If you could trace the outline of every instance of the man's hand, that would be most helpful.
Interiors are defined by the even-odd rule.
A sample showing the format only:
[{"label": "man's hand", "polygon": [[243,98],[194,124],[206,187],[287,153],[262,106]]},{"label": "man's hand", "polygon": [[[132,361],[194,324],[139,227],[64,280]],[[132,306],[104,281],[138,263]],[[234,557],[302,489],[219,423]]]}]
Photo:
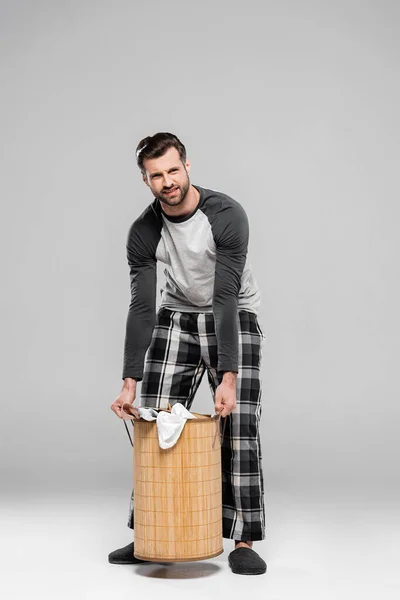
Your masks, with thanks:
[{"label": "man's hand", "polygon": [[218,413],[221,417],[225,417],[233,411],[236,407],[236,384],[237,372],[225,372],[223,378],[222,383],[216,388],[215,399],[215,412]]},{"label": "man's hand", "polygon": [[136,389],[137,381],[130,378],[126,378],[122,389],[120,393],[114,401],[110,407],[113,412],[120,418],[128,420],[133,416],[135,420],[140,418],[139,414],[136,408],[132,406],[130,409],[129,416],[122,410],[123,404],[126,403],[133,404],[136,397]]}]

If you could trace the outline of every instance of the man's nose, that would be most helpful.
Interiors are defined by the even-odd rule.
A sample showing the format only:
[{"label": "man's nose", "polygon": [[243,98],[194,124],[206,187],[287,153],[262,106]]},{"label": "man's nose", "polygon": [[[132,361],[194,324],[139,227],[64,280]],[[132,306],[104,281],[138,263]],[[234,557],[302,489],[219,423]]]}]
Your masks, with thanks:
[{"label": "man's nose", "polygon": [[164,181],[164,186],[165,188],[170,189],[174,185],[172,180],[169,176],[165,176]]}]

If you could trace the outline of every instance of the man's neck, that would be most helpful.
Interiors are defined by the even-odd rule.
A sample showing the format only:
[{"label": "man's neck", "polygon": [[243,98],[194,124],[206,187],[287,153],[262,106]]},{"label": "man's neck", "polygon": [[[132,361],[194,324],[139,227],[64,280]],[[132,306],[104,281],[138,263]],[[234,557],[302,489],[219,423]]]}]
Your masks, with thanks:
[{"label": "man's neck", "polygon": [[172,207],[160,202],[163,212],[169,216],[176,217],[183,217],[192,213],[195,209],[200,199],[200,194],[198,190],[192,185],[191,185],[185,197],[184,201],[177,206]]}]

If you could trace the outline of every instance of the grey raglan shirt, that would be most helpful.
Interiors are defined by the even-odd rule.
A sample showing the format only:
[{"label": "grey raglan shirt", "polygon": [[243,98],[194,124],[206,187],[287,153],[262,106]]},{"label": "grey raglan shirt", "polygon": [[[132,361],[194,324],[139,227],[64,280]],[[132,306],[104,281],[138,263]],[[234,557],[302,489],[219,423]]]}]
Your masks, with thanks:
[{"label": "grey raglan shirt", "polygon": [[143,377],[144,361],[156,321],[156,299],[157,261],[164,263],[165,285],[161,290],[161,307],[184,312],[202,312],[214,314],[218,353],[217,371],[238,371],[238,342],[237,311],[243,309],[258,314],[260,302],[260,291],[253,274],[248,256],[249,226],[247,215],[240,203],[227,195],[217,191],[194,185],[201,195],[198,204],[191,214],[181,217],[168,216],[162,209],[159,200],[155,199],[132,224],[129,230],[126,247],[130,274],[131,298],[127,319],[124,351],[123,378],[130,377],[140,381]]}]

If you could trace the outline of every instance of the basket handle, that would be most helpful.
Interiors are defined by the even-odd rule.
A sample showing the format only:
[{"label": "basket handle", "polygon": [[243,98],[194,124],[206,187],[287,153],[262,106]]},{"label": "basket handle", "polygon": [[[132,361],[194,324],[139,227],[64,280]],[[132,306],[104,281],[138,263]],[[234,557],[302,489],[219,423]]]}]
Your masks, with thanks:
[{"label": "basket handle", "polygon": [[[221,415],[220,413],[217,421],[216,419],[216,430],[212,446],[213,450],[214,449],[216,437],[217,437],[217,434],[220,430]],[[224,436],[225,429],[226,423],[226,418],[224,418],[224,420],[222,430],[222,434],[220,437],[220,446],[222,447]]]},{"label": "basket handle", "polygon": [[124,403],[121,409],[125,414],[130,415],[130,419],[122,419],[129,438],[131,443],[132,447],[134,446],[132,438],[129,432],[128,426],[127,425],[126,420],[130,420],[132,425],[132,431],[134,427],[134,418],[132,410],[136,410],[131,403]]}]

